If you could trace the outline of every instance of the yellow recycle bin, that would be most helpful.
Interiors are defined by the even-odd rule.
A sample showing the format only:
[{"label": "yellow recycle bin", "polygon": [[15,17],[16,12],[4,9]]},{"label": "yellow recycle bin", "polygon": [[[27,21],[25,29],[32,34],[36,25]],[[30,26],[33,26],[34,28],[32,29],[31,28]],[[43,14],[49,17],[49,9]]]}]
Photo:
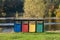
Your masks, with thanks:
[{"label": "yellow recycle bin", "polygon": [[36,28],[35,23],[31,22],[33,23],[29,23],[29,32],[35,32],[35,26]]}]

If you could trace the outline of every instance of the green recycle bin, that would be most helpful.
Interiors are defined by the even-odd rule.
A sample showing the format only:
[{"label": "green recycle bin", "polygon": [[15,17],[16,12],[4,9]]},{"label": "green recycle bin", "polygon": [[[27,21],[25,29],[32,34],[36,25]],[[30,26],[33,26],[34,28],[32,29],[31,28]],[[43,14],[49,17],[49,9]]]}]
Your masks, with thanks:
[{"label": "green recycle bin", "polygon": [[43,22],[37,22],[36,28],[36,32],[44,32],[44,26],[43,28],[44,24]]}]

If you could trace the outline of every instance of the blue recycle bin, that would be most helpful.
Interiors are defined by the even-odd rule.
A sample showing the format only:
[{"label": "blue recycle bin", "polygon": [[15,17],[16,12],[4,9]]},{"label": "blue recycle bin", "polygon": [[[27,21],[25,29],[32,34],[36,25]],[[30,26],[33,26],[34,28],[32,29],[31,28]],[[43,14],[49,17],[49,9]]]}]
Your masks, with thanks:
[{"label": "blue recycle bin", "polygon": [[21,28],[22,30],[21,25],[22,27],[21,23],[14,23],[14,32],[21,32]]}]

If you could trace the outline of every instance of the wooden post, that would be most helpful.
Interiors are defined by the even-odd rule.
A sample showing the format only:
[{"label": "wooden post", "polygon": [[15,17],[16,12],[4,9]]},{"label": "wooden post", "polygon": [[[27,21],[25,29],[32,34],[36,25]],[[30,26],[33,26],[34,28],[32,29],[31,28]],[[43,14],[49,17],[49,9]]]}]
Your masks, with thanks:
[{"label": "wooden post", "polygon": [[18,18],[18,12],[16,10],[16,18]]},{"label": "wooden post", "polygon": [[[51,10],[49,8],[49,18],[51,18]],[[49,24],[49,31],[50,29],[51,31],[51,25]],[[51,19],[49,19],[49,22],[50,24],[51,23]]]}]

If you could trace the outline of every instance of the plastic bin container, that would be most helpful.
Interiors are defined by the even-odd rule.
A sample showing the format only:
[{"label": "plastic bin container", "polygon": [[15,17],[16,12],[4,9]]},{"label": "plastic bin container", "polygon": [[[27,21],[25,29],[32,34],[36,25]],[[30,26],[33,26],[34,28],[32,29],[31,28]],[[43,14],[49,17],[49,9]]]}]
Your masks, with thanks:
[{"label": "plastic bin container", "polygon": [[28,24],[29,26],[28,22],[23,22],[22,25],[22,32],[28,32]]},{"label": "plastic bin container", "polygon": [[37,24],[36,29],[37,27],[36,31],[39,32],[43,32],[44,31],[43,26],[43,22],[39,22],[38,20]]},{"label": "plastic bin container", "polygon": [[22,27],[21,29],[21,23],[14,23],[14,32],[21,32]]},{"label": "plastic bin container", "polygon": [[35,22],[29,22],[29,32],[35,32],[35,26],[36,28]]}]

